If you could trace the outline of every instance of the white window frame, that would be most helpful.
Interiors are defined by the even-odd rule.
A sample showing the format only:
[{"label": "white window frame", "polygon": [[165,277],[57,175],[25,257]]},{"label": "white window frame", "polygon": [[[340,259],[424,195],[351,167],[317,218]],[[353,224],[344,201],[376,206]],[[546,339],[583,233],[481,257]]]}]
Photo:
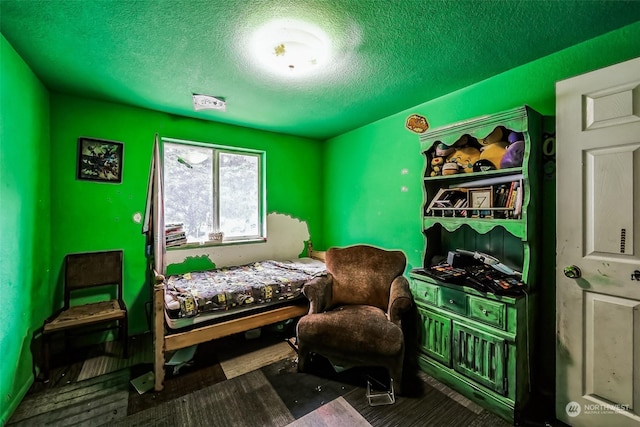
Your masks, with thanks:
[{"label": "white window frame", "polygon": [[202,242],[189,242],[184,245],[166,248],[169,250],[207,246],[251,242],[257,242],[266,241],[267,236],[266,221],[266,175],[265,171],[266,157],[266,152],[261,150],[241,148],[196,141],[184,140],[166,137],[161,137],[162,144],[163,178],[165,174],[164,161],[164,144],[178,144],[203,148],[211,149],[212,153],[213,185],[213,200],[212,213],[214,214],[213,223],[214,231],[220,231],[220,213],[219,188],[220,184],[219,175],[219,157],[221,153],[255,156],[258,160],[258,177],[259,181],[258,185],[259,189],[258,200],[258,234],[246,236],[224,236],[223,243],[215,243],[206,241]]}]

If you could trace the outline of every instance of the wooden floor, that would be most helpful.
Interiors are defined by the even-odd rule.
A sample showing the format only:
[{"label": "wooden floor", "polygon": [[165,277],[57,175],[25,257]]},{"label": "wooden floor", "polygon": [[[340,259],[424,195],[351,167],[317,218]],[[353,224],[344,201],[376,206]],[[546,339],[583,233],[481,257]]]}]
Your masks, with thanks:
[{"label": "wooden floor", "polygon": [[296,352],[282,333],[265,331],[260,339],[247,339],[241,334],[198,346],[192,361],[175,372],[168,367],[165,389],[157,394],[153,390],[139,394],[130,381],[149,373],[152,367],[152,349],[150,336],[132,337],[129,359],[121,359],[119,345],[115,342],[66,354],[58,354],[52,362],[51,380],[47,383],[36,382],[10,419],[8,426],[247,426],[447,426],[497,427],[511,425],[419,371],[407,396],[398,396],[392,405],[370,406],[366,394],[366,378],[384,380],[385,373],[376,370],[352,369],[337,374],[323,358],[314,359],[312,373],[297,373]]}]

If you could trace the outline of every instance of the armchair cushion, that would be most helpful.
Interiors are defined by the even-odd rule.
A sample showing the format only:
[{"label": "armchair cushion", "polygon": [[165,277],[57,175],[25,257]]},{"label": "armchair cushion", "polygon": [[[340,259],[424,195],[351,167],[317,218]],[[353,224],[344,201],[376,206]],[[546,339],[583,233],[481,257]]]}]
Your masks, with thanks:
[{"label": "armchair cushion", "polygon": [[[361,305],[338,306],[336,309],[323,313],[304,316],[299,323],[299,338],[310,343],[315,343],[319,345],[311,345],[310,351],[325,349],[323,354],[334,361],[341,359],[344,349],[349,349],[349,359],[368,363],[374,353],[384,357],[397,355],[402,349],[403,338],[401,329],[387,319],[385,312],[376,307]],[[344,325],[350,325],[346,329]]]}]

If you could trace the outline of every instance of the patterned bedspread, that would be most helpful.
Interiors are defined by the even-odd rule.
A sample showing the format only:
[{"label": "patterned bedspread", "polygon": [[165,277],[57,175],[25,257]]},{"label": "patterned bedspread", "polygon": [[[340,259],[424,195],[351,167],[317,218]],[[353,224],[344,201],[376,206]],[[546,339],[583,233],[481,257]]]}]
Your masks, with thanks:
[{"label": "patterned bedspread", "polygon": [[320,261],[306,258],[287,261],[262,261],[239,266],[227,267],[209,271],[195,272],[171,276],[166,280],[165,295],[165,305],[170,318],[184,318],[212,312],[293,299],[300,297],[303,285],[314,277],[326,274],[325,265]]}]

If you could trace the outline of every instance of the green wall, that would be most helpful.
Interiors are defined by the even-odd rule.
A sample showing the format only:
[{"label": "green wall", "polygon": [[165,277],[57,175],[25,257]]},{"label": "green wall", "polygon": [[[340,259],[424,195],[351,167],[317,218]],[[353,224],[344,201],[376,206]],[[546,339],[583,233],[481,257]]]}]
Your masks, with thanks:
[{"label": "green wall", "polygon": [[32,361],[30,348],[33,331],[41,326],[52,306],[48,265],[50,244],[49,149],[49,97],[48,92],[6,40],[0,35],[0,204],[0,273],[3,305],[0,314],[0,352],[3,361],[0,370],[0,425],[3,425],[28,389],[32,381]]},{"label": "green wall", "polygon": [[[61,263],[68,252],[121,248],[125,251],[125,299],[132,313],[130,334],[147,331],[144,304],[150,297],[145,281],[144,239],[140,225],[132,221],[135,213],[144,212],[147,180],[154,133],[170,137],[267,150],[267,211],[283,213],[307,222],[316,248],[362,243],[405,250],[411,268],[421,265],[424,241],[420,230],[422,164],[417,136],[404,129],[405,118],[412,113],[424,114],[434,128],[449,123],[526,104],[547,116],[555,115],[554,82],[640,55],[640,22],[436,99],[322,143],[317,141],[190,119],[57,93],[50,95],[2,36],[0,40],[0,204],[4,207],[0,216],[0,272],[3,278],[4,309],[0,313],[0,321],[7,325],[0,334],[0,348],[4,365],[17,368],[0,370],[0,423],[7,419],[31,383],[30,335],[62,300]],[[75,180],[77,140],[80,135],[124,142],[123,182],[118,185]],[[555,183],[552,179],[544,185],[545,260],[541,330],[554,331],[554,266]],[[553,363],[553,336],[543,339],[549,363]],[[553,369],[542,374],[553,375]]]},{"label": "green wall", "polygon": [[[402,250],[408,255],[408,269],[421,266],[424,247],[421,227],[423,159],[420,153],[419,137],[404,128],[406,118],[413,113],[424,115],[432,128],[483,115],[506,110],[526,104],[544,115],[553,130],[555,110],[555,82],[570,77],[640,56],[640,22],[623,28],[496,76],[476,84],[329,140],[326,144],[325,161],[326,174],[325,211],[325,239],[330,245],[341,246],[359,243],[366,243]],[[540,337],[542,365],[550,368],[541,370],[543,387],[553,388],[555,342],[555,263],[555,176],[543,181],[543,258],[539,329],[548,332]]]},{"label": "green wall", "polygon": [[[325,202],[325,239],[331,245],[345,245],[364,242],[405,250],[411,267],[419,266],[422,262],[421,208],[423,200],[421,185],[423,165],[418,136],[405,129],[405,120],[410,114],[417,113],[427,117],[431,129],[462,120],[509,109],[526,104],[553,120],[555,112],[555,82],[566,78],[632,58],[640,55],[640,22],[634,24],[509,71],[474,85],[412,108],[327,141],[325,155],[326,183]],[[555,193],[546,195],[546,202],[555,205]]]},{"label": "green wall", "polygon": [[[165,114],[111,103],[100,102],[52,92],[51,99],[51,199],[51,217],[52,231],[51,270],[56,286],[57,302],[62,298],[61,268],[64,255],[73,252],[103,250],[120,248],[124,250],[124,277],[125,301],[130,311],[130,334],[136,334],[148,330],[144,303],[150,300],[150,291],[146,279],[145,239],[141,232],[142,226],[133,220],[134,214],[139,212],[144,215],[147,185],[154,135],[226,145],[265,150],[267,162],[267,211],[282,213],[307,222],[314,241],[322,235],[322,223],[321,198],[312,195],[322,193],[321,167],[322,147],[319,141],[254,130]],[[76,180],[77,140],[81,136],[124,142],[123,178],[120,184]]]}]

